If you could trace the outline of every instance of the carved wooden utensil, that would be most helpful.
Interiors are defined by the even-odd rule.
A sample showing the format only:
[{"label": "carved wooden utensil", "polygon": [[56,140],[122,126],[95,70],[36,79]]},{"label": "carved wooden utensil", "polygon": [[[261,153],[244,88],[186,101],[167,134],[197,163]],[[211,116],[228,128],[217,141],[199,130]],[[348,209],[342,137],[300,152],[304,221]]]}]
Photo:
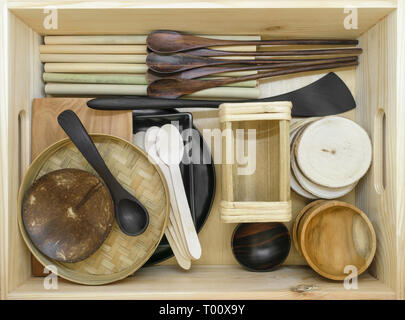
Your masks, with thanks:
[{"label": "carved wooden utensil", "polygon": [[364,51],[360,48],[350,48],[328,49],[319,49],[297,50],[284,50],[262,51],[230,51],[218,50],[207,48],[201,48],[199,49],[188,50],[187,54],[204,57],[214,57],[237,56],[253,56],[257,57],[262,56],[306,56],[329,55],[339,55],[352,54],[359,55]]},{"label": "carved wooden utensil", "polygon": [[247,66],[241,66],[231,67],[221,66],[217,67],[213,66],[200,67],[191,69],[180,72],[170,73],[161,73],[148,70],[146,76],[147,80],[149,83],[165,78],[184,80],[185,79],[193,79],[215,74],[228,72],[241,71],[263,70],[294,67],[315,65],[331,63],[338,62],[344,62],[356,60],[356,57],[339,57],[341,58],[317,59],[313,59],[303,60],[295,62],[285,62],[265,65]]},{"label": "carved wooden utensil", "polygon": [[148,96],[173,99],[205,89],[222,86],[226,84],[234,83],[242,81],[252,80],[296,73],[319,70],[324,70],[334,68],[338,68],[358,65],[357,56],[356,59],[350,62],[343,62],[320,65],[299,67],[282,70],[272,71],[260,74],[225,79],[211,80],[188,80],[164,79],[156,81],[150,84],[147,89]]},{"label": "carved wooden utensil", "polygon": [[114,216],[114,207],[112,199],[107,188],[99,178],[85,171],[76,169],[61,169],[49,173],[36,180],[24,197],[23,208],[23,218],[24,226],[32,241],[39,250],[54,260],[73,263],[86,259],[100,247],[112,228]]},{"label": "carved wooden utensil", "polygon": [[158,30],[149,34],[146,41],[148,48],[155,52],[162,53],[172,53],[207,47],[220,46],[245,45],[357,45],[359,41],[355,40],[329,39],[324,40],[320,39],[299,39],[277,40],[228,40],[210,39],[181,33],[176,31],[164,30]]},{"label": "carved wooden utensil", "polygon": [[243,64],[248,65],[271,64],[300,61],[296,59],[264,59],[259,61],[250,59],[215,59],[207,57],[201,57],[190,55],[186,53],[178,53],[169,55],[159,54],[153,52],[147,55],[146,62],[148,68],[155,72],[164,73],[168,73],[179,72],[195,68],[211,66],[237,64],[238,65]]}]

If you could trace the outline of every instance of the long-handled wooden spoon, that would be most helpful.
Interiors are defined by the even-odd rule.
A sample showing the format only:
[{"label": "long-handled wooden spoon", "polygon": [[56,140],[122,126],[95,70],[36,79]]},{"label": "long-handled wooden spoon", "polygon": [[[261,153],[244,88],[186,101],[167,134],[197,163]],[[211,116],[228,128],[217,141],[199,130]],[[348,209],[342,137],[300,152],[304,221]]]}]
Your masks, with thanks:
[{"label": "long-handled wooden spoon", "polygon": [[357,45],[359,41],[355,40],[329,39],[324,40],[320,39],[301,39],[267,40],[228,40],[210,39],[181,33],[176,31],[164,30],[158,30],[149,34],[146,41],[148,48],[155,52],[162,53],[172,53],[207,47],[220,46],[245,45]]},{"label": "long-handled wooden spoon", "polygon": [[309,60],[304,60],[297,62],[288,62],[265,65],[250,66],[222,67],[201,67],[188,70],[181,72],[164,74],[155,72],[151,70],[148,70],[146,76],[148,83],[159,80],[164,78],[177,79],[181,80],[198,78],[214,74],[229,72],[240,71],[265,70],[271,69],[286,68],[302,66],[316,65],[332,63],[338,62],[342,62],[357,61],[357,57],[349,56],[351,57],[345,57],[325,59]]},{"label": "long-handled wooden spoon", "polygon": [[300,56],[306,56],[329,55],[339,55],[354,54],[359,55],[364,51],[360,48],[350,48],[328,49],[321,49],[299,50],[286,50],[278,51],[280,50],[268,51],[230,51],[216,50],[208,48],[203,48],[199,49],[195,49],[185,52],[190,55],[205,57],[213,57],[236,56]]},{"label": "long-handled wooden spoon", "polygon": [[252,80],[296,73],[319,70],[323,70],[358,65],[358,61],[352,61],[350,62],[345,62],[299,67],[287,69],[268,72],[260,74],[246,76],[226,79],[212,80],[190,80],[164,79],[158,80],[148,85],[147,92],[149,97],[156,97],[173,99],[205,89],[222,86],[228,84],[243,81]]},{"label": "long-handled wooden spoon", "polygon": [[215,59],[207,57],[201,57],[189,55],[184,53],[180,53],[169,55],[163,55],[155,53],[151,53],[147,55],[146,63],[149,68],[155,72],[164,73],[168,73],[179,72],[196,68],[200,67],[221,65],[238,64],[247,64],[251,65],[266,64],[271,64],[287,62],[296,62],[298,59],[271,59],[256,61],[258,60],[247,60],[239,59],[235,60]]}]

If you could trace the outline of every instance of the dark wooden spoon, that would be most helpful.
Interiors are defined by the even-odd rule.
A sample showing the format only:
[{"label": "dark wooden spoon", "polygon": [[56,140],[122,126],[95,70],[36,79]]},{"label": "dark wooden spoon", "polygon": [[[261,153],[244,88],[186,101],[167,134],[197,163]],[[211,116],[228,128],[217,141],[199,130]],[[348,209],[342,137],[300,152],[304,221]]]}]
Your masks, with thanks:
[{"label": "dark wooden spoon", "polygon": [[226,40],[212,39],[185,34],[176,31],[164,30],[158,30],[149,34],[146,41],[147,45],[152,51],[160,53],[172,53],[207,47],[218,46],[245,45],[357,45],[359,41],[355,40],[328,39],[324,40],[320,39],[302,39],[268,40]]},{"label": "dark wooden spoon", "polygon": [[121,230],[128,235],[133,236],[139,235],[145,231],[149,223],[149,214],[145,208],[136,198],[123,188],[109,170],[97,149],[77,115],[71,110],[66,110],[59,114],[58,118],[58,122],[63,129],[78,149],[89,163],[100,176],[107,186],[111,194],[114,203],[116,220]]},{"label": "dark wooden spoon", "polygon": [[213,57],[236,56],[296,56],[306,56],[329,55],[339,55],[354,54],[359,55],[364,51],[360,48],[351,48],[329,49],[322,49],[300,50],[286,50],[280,51],[276,50],[272,51],[230,51],[216,50],[208,48],[197,49],[189,50],[184,53],[191,55],[205,57]]},{"label": "dark wooden spoon", "polygon": [[155,72],[164,73],[168,73],[179,72],[201,67],[222,65],[237,64],[253,65],[264,64],[272,64],[286,62],[294,62],[298,59],[291,60],[285,59],[270,59],[257,61],[252,59],[251,60],[245,59],[247,60],[240,59],[236,60],[215,59],[207,57],[201,57],[180,53],[169,55],[163,55],[155,53],[151,53],[147,55],[146,63],[149,69]]},{"label": "dark wooden spoon", "polygon": [[233,78],[213,80],[190,80],[164,79],[158,80],[148,85],[147,92],[148,96],[152,97],[174,99],[205,89],[222,86],[233,83],[244,81],[252,80],[296,73],[319,70],[322,70],[359,65],[357,60],[352,61],[318,65],[312,66],[306,66],[286,69],[267,72],[265,73]]},{"label": "dark wooden spoon", "polygon": [[218,67],[201,67],[188,70],[181,72],[172,73],[164,74],[155,72],[151,70],[148,70],[146,76],[148,83],[151,83],[158,80],[167,78],[174,79],[184,80],[189,79],[193,79],[219,73],[242,71],[263,70],[304,66],[324,64],[339,62],[355,61],[358,58],[354,57],[339,57],[341,58],[319,59],[314,60],[310,59],[306,60],[302,60],[298,62],[288,62],[271,64],[267,65],[247,66],[225,67],[220,66]]}]

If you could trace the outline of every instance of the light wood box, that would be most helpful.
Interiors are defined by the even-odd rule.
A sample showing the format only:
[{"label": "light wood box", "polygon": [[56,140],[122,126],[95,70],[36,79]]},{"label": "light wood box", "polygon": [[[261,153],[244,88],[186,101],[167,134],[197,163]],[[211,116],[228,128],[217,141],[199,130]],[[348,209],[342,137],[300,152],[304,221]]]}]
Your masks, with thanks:
[{"label": "light wood box", "polygon": [[[390,299],[405,298],[405,221],[403,196],[405,192],[404,151],[405,88],[404,1],[339,0],[329,1],[231,1],[194,2],[186,0],[171,6],[169,1],[121,1],[85,2],[75,1],[11,1],[1,6],[0,81],[0,171],[0,237],[1,299],[79,299],[83,298],[118,299],[196,299]],[[160,28],[181,30],[201,34],[258,34],[266,38],[285,37],[358,38],[363,51],[358,69],[340,70],[338,73],[348,85],[357,99],[358,106],[356,110],[345,115],[358,121],[369,133],[374,145],[374,157],[371,169],[352,194],[344,199],[356,205],[368,215],[376,231],[378,243],[376,257],[369,272],[360,277],[357,289],[346,290],[342,283],[324,280],[305,265],[300,257],[293,249],[284,267],[269,273],[251,273],[240,268],[233,259],[230,249],[230,237],[235,225],[221,223],[218,209],[221,189],[220,182],[212,213],[200,235],[204,255],[188,272],[183,272],[173,265],[173,261],[138,271],[135,276],[111,285],[96,287],[78,285],[59,279],[57,290],[45,290],[42,278],[31,277],[30,254],[19,233],[17,221],[17,194],[20,181],[30,162],[30,123],[32,99],[43,97],[42,66],[39,60],[38,47],[44,34],[144,34]],[[320,73],[308,73],[300,76],[291,76],[263,81],[261,85],[263,95],[267,96],[298,88],[319,78]],[[219,128],[217,110],[193,112],[198,128]],[[43,24],[46,6],[57,6],[59,29],[45,30]],[[344,28],[345,8],[358,7],[357,28],[348,30]],[[293,217],[308,202],[292,193]],[[293,289],[301,284],[310,284],[318,288],[306,293],[300,293]],[[215,167],[220,178],[220,166]]]},{"label": "light wood box", "polygon": [[238,103],[224,103],[219,106],[219,120],[221,124],[222,136],[222,195],[220,207],[221,222],[228,223],[277,222],[287,222],[291,220],[290,177],[290,150],[289,139],[292,102],[287,101],[280,102]]}]

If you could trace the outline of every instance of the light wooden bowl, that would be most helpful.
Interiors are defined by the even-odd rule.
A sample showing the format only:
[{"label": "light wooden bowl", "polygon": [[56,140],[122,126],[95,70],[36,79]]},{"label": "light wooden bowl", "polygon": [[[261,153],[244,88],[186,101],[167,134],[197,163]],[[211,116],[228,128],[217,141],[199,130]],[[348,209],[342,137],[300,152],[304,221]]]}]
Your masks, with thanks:
[{"label": "light wooden bowl", "polygon": [[115,221],[109,235],[100,248],[87,259],[74,263],[62,263],[48,257],[39,251],[33,244],[24,227],[21,215],[21,207],[23,196],[35,180],[49,172],[64,168],[72,168],[81,169],[95,174],[95,172],[69,139],[62,140],[52,145],[42,152],[32,163],[23,179],[18,196],[18,221],[21,233],[25,242],[32,253],[42,265],[47,266],[52,265],[56,267],[58,275],[73,282],[90,285],[99,285],[113,282],[124,278],[132,274],[146,262],[156,249],[164,233],[168,218],[170,205],[168,189],[165,178],[158,167],[150,162],[146,153],[129,142],[114,136],[99,134],[92,134],[91,137],[104,160],[117,180],[143,204],[148,211],[150,220],[148,228],[141,235],[134,237],[128,236],[122,232]]},{"label": "light wooden bowl", "polygon": [[[372,261],[375,254],[376,246],[376,237],[375,232],[371,223],[367,217],[361,210],[350,204],[338,201],[324,201],[323,203],[317,204],[305,212],[298,223],[297,237],[299,250],[313,270],[319,274],[329,279],[336,280],[350,279],[366,271]],[[353,266],[357,268],[357,273],[353,272],[349,269],[344,269],[349,266]]]}]

